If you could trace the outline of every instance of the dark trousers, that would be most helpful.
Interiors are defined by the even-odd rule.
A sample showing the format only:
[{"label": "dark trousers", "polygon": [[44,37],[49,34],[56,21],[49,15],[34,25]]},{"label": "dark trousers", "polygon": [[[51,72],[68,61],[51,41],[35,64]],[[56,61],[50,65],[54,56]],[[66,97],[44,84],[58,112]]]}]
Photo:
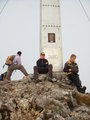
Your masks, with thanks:
[{"label": "dark trousers", "polygon": [[47,74],[47,72],[50,78],[52,78],[53,74],[52,76],[52,69],[53,69],[52,65],[48,65],[48,67],[40,67],[34,66],[34,79],[38,79],[38,74]]},{"label": "dark trousers", "polygon": [[39,74],[47,74],[48,72],[48,67],[43,68],[45,67],[40,68],[42,67],[37,67],[37,70]]},{"label": "dark trousers", "polygon": [[68,77],[76,86],[79,91],[82,86],[80,81],[79,76],[78,74],[71,74],[69,75],[68,76]]}]

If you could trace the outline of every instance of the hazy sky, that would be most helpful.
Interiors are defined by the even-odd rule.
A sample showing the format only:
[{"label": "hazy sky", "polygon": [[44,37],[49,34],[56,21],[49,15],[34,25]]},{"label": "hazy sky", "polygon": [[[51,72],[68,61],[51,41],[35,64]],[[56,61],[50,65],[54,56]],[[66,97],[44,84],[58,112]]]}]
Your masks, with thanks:
[{"label": "hazy sky", "polygon": [[[33,70],[33,66],[34,66],[36,61],[39,57],[40,45],[40,0],[8,0],[8,2],[2,13],[0,15],[0,64],[0,71],[1,73],[5,71],[8,68],[2,69],[2,65],[3,65],[8,55],[16,54],[17,51],[20,50],[23,52],[22,58],[22,62],[25,67],[30,74]],[[62,32],[63,52],[63,63],[64,63],[68,60],[70,55],[74,52],[77,56],[77,60],[80,70],[80,77],[83,83],[83,84],[87,86],[89,93],[90,91],[90,42],[90,22],[85,15],[85,14],[79,2],[79,0],[61,0],[61,14],[62,28]],[[90,19],[90,0],[81,0],[82,3]],[[18,79],[22,78],[22,74],[18,71],[14,73],[13,74],[12,79]],[[0,0],[0,11],[4,5],[6,1],[7,0]]]}]

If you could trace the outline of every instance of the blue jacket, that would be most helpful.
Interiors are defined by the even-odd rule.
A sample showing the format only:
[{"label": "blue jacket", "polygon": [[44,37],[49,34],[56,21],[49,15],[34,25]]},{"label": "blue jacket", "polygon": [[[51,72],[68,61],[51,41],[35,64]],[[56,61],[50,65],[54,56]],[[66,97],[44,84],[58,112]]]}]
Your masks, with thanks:
[{"label": "blue jacket", "polygon": [[2,78],[0,74],[0,81],[2,81]]}]

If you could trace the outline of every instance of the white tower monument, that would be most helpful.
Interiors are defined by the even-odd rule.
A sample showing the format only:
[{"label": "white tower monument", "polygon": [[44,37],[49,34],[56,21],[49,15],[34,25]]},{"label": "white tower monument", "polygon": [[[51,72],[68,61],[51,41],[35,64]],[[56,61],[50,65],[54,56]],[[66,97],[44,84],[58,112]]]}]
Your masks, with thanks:
[{"label": "white tower monument", "polygon": [[46,57],[49,61],[50,64],[53,64],[53,70],[56,71],[62,71],[63,66],[62,47],[62,42],[61,29],[61,25],[60,10],[60,0],[41,0],[40,3],[41,1],[40,5],[41,3],[41,52],[45,52],[46,56]]}]

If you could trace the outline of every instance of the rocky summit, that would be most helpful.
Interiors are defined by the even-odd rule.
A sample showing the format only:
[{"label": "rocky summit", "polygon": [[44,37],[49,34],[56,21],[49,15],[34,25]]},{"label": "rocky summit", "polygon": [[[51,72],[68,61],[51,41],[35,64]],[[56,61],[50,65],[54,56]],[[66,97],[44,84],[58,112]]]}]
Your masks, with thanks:
[{"label": "rocky summit", "polygon": [[33,75],[29,75],[28,77],[24,77],[22,80],[16,81],[8,81],[0,82],[0,120],[90,120],[90,94],[84,94],[78,93],[75,86],[70,83],[70,80],[68,80],[66,75],[64,74],[66,73],[54,73],[54,77],[51,83],[48,79],[48,76],[46,75],[41,75],[40,74],[39,79],[37,82],[33,79]]}]

